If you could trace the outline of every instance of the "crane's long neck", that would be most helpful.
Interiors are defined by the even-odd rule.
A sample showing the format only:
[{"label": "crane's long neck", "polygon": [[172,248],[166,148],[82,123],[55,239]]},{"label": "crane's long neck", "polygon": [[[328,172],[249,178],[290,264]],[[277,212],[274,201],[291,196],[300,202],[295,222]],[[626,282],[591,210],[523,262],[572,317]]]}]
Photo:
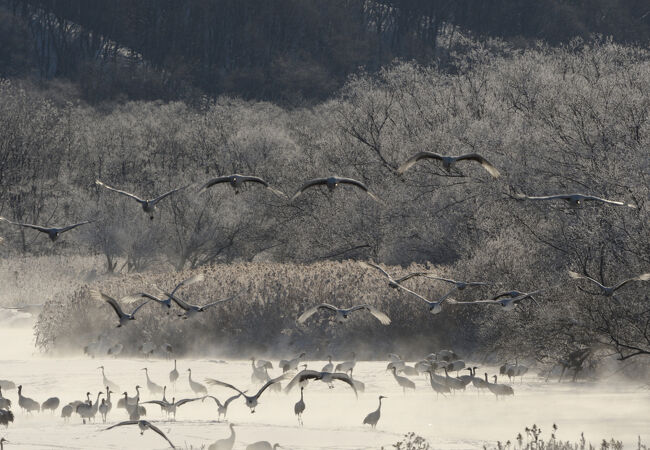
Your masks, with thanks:
[{"label": "crane's long neck", "polygon": [[230,443],[231,442],[234,442],[235,438],[235,434],[234,427],[232,424],[230,426],[231,434],[229,438]]},{"label": "crane's long neck", "polygon": [[174,360],[174,370],[178,369],[177,368],[177,362],[178,361]]},{"label": "crane's long neck", "polygon": [[99,399],[102,394],[101,392],[99,393],[98,394],[96,399],[96,403],[95,401],[96,405],[99,401]]},{"label": "crane's long neck", "polygon": [[303,390],[301,387],[301,401],[303,401]]},{"label": "crane's long neck", "polygon": [[379,398],[378,412],[379,410],[380,412],[382,402],[382,398]]}]

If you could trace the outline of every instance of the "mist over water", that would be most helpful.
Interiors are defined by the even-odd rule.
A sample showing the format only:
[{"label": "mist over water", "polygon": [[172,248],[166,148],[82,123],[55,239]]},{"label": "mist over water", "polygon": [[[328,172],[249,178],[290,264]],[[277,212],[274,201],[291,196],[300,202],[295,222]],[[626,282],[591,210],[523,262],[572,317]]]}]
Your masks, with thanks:
[{"label": "mist over water", "polygon": [[[365,393],[360,393],[358,400],[346,385],[336,384],[334,390],[319,382],[311,382],[305,390],[304,427],[299,428],[292,407],[300,396],[298,388],[289,393],[265,393],[255,414],[251,414],[242,401],[232,402],[227,418],[236,424],[236,450],[258,440],[278,442],[292,449],[365,449],[388,448],[406,433],[412,431],[426,438],[434,448],[471,449],[496,446],[496,440],[515,442],[516,435],[535,423],[543,429],[542,437],[549,439],[553,422],[558,425],[557,439],[577,442],[584,431],[587,442],[595,444],[612,437],[623,442],[626,448],[635,448],[638,437],[646,444],[650,439],[650,391],[640,389],[637,385],[616,380],[597,383],[545,382],[533,372],[512,384],[516,396],[497,401],[492,394],[480,393],[470,386],[460,394],[436,397],[424,376],[412,377],[416,384],[416,391],[403,394],[383,362],[357,362],[354,377],[366,384]],[[96,367],[105,365],[107,377],[133,396],[136,383],[143,386],[142,400],[158,399],[147,392],[143,367],[148,367],[152,382],[168,386],[167,399],[195,397],[189,388],[186,369],[191,366],[194,380],[205,384],[205,377],[216,378],[253,391],[259,387],[250,383],[250,361],[242,360],[219,364],[205,360],[178,360],[179,380],[174,390],[167,377],[173,366],[172,360],[118,359],[92,359],[78,355],[65,358],[44,356],[34,350],[33,331],[28,327],[11,328],[3,326],[0,330],[0,379],[8,379],[24,386],[24,395],[41,402],[52,396],[59,396],[63,405],[84,397],[90,391],[93,402],[102,387],[101,373]],[[164,448],[164,441],[150,431],[141,436],[134,426],[103,432],[104,426],[99,419],[93,424],[83,425],[76,413],[68,424],[64,424],[59,412],[24,415],[17,405],[17,392],[13,390],[3,393],[14,401],[16,421],[0,434],[13,442],[16,448],[35,449],[53,448],[104,449],[131,448]],[[199,448],[229,435],[227,423],[216,423],[216,406],[209,398],[205,403],[193,402],[179,409],[176,423],[163,417],[157,405],[147,404],[147,419],[156,422],[177,447]],[[365,415],[376,409],[378,394],[387,396],[382,405],[382,416],[375,431],[361,424]],[[234,393],[226,388],[209,386],[209,393],[223,400]],[[108,420],[109,424],[128,419],[125,410],[113,408]],[[309,368],[318,370],[327,362],[306,360]],[[476,373],[498,373],[497,367],[482,367]],[[272,377],[280,373],[275,360]],[[113,394],[112,400],[114,405],[122,392]]]}]

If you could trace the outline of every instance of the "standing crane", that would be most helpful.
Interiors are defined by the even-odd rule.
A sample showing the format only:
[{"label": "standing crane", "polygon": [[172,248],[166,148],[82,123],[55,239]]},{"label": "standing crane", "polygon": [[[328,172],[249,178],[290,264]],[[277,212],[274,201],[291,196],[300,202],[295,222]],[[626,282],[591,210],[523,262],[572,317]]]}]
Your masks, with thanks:
[{"label": "standing crane", "polygon": [[303,425],[302,416],[303,413],[306,407],[303,395],[304,387],[301,387],[300,392],[301,396],[299,401],[294,405],[294,412],[298,419],[298,421],[301,426]]},{"label": "standing crane", "polygon": [[382,399],[386,398],[388,398],[380,394],[379,399],[379,404],[377,410],[374,411],[368,414],[365,418],[363,422],[363,424],[370,424],[373,429],[377,427],[376,426],[379,420],[381,415],[381,411]]},{"label": "standing crane", "polygon": [[206,387],[202,384],[194,381],[192,379],[192,373],[191,368],[188,368],[187,370],[189,374],[188,377],[189,384],[192,391],[197,395],[207,395],[208,392]]}]

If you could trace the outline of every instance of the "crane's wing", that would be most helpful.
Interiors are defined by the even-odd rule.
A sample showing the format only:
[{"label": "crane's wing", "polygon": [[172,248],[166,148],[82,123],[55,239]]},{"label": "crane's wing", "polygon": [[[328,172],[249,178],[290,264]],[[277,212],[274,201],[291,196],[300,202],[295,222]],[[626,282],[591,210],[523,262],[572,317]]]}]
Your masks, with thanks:
[{"label": "crane's wing", "polygon": [[[203,401],[207,398],[209,398],[213,399],[216,403],[218,407],[222,407],[225,405],[222,405],[218,398],[215,397],[211,395],[207,395],[203,397],[202,400]],[[242,394],[238,394],[238,395],[234,397],[238,397]]]},{"label": "crane's wing", "polygon": [[350,178],[337,178],[338,182],[344,184],[349,184],[358,187],[363,190],[374,200],[380,203],[382,203],[382,202],[376,195],[371,192],[365,184],[357,180]]},{"label": "crane's wing", "polygon": [[63,233],[82,225],[83,225],[95,222],[93,221],[95,220],[91,220],[89,221],[85,221],[81,222],[71,225],[64,227],[59,230],[59,233]]},{"label": "crane's wing", "polygon": [[441,277],[428,275],[425,275],[426,277],[432,279],[442,281],[453,284],[455,284],[458,282],[455,280],[449,279]]},{"label": "crane's wing", "polygon": [[449,299],[447,300],[449,303],[456,304],[470,305],[477,304],[488,304],[501,305],[501,301],[497,300],[492,300],[488,299],[486,300],[466,301],[458,301],[453,299]]},{"label": "crane's wing", "polygon": [[[240,397],[242,395],[241,393],[239,394],[228,398],[222,406],[228,407],[229,404],[233,401]],[[218,406],[219,404],[219,402],[216,398],[215,401],[217,401]],[[244,392],[246,392],[245,390]]]},{"label": "crane's wing", "polygon": [[571,271],[567,272],[571,278],[576,279],[585,279],[590,281],[602,288],[605,288],[605,286],[596,280],[588,276],[578,274],[578,273]]},{"label": "crane's wing", "polygon": [[512,302],[517,303],[518,303],[528,298],[530,298],[535,304],[539,306],[539,305],[533,296],[539,293],[543,292],[544,289],[540,289],[535,291],[524,293],[521,295],[511,299]]},{"label": "crane's wing", "polygon": [[360,261],[360,264],[367,267],[372,268],[379,270],[382,274],[390,280],[394,280],[393,279],[383,268],[376,264],[372,262],[370,262]]},{"label": "crane's wing", "polygon": [[200,311],[203,311],[211,307],[219,304],[222,303],[230,301],[236,298],[239,294],[239,293],[230,297],[213,302],[207,304],[199,308]]},{"label": "crane's wing", "polygon": [[626,206],[632,208],[636,208],[636,206],[631,204],[627,204],[623,202],[606,199],[594,196],[587,195],[583,195],[585,196],[582,196],[584,200],[588,200],[599,201],[604,203],[609,204],[620,206]]},{"label": "crane's wing", "polygon": [[52,229],[50,228],[44,227],[36,225],[17,222],[14,222],[7,219],[3,217],[0,217],[0,221],[3,221],[13,225],[30,228],[39,231],[47,233]]},{"label": "crane's wing", "polygon": [[287,199],[289,197],[284,192],[270,186],[267,186],[267,189],[277,196],[283,199]]},{"label": "crane's wing", "polygon": [[495,295],[496,296],[491,297],[492,300],[497,300],[503,297],[510,297],[510,298],[518,296],[524,294],[518,291],[505,291],[507,292],[502,292]]},{"label": "crane's wing", "polygon": [[636,277],[624,280],[614,286],[614,290],[616,290],[628,283],[630,282],[637,281],[646,281],[650,280],[650,273],[646,273]]},{"label": "crane's wing", "polygon": [[390,318],[384,313],[378,309],[368,304],[363,304],[365,305],[360,305],[352,307],[349,311],[351,312],[359,310],[364,309],[368,310],[374,317],[380,321],[382,325],[389,325],[391,322]]},{"label": "crane's wing", "polygon": [[408,170],[420,160],[423,159],[432,159],[443,160],[442,156],[438,154],[433,152],[424,151],[415,154],[406,161],[400,166],[398,167],[397,172],[401,174]]},{"label": "crane's wing", "polygon": [[140,203],[145,203],[146,201],[142,199],[135,195],[125,191],[117,189],[106,184],[98,180],[94,181],[98,185],[103,187],[107,189],[118,193],[122,195],[124,195],[133,199]]},{"label": "crane's wing", "polygon": [[118,423],[109,427],[103,430],[106,431],[120,426],[129,425],[136,425],[140,422],[136,421],[125,421]]},{"label": "crane's wing", "polygon": [[382,325],[388,325],[392,322],[388,315],[376,308],[372,306],[368,306],[368,309],[373,316],[377,319],[379,320]]},{"label": "crane's wing", "polygon": [[125,297],[121,299],[121,301],[126,302],[132,302],[136,301],[141,298],[146,298],[153,301],[158,303],[165,304],[165,301],[151,294],[144,292],[139,292],[141,293],[136,293],[128,295]]},{"label": "crane's wing", "polygon": [[352,312],[364,309],[368,309],[369,307],[369,305],[365,304],[361,305],[357,305],[352,307],[348,309],[348,312]]},{"label": "crane's wing", "polygon": [[190,285],[204,280],[204,278],[205,278],[203,273],[198,273],[191,277],[181,281],[182,282],[178,283],[172,291],[171,293],[172,297],[176,292],[178,290],[182,287]]},{"label": "crane's wing", "polygon": [[170,406],[170,403],[165,401],[157,400],[152,400],[150,401],[140,402],[140,404],[157,404],[162,407],[166,407]]},{"label": "crane's wing", "polygon": [[270,186],[268,182],[261,178],[256,176],[239,176],[243,183],[244,182],[252,182],[261,184],[266,187],[268,188]]},{"label": "crane's wing", "polygon": [[358,397],[356,386],[355,386],[353,381],[347,374],[343,373],[331,373],[332,379],[333,379],[345,382],[346,383],[352,388],[356,396]]},{"label": "crane's wing", "polygon": [[171,447],[175,449],[176,448],[173,444],[167,437],[159,428],[154,425],[150,423],[148,423],[148,427],[153,431],[160,435],[162,437],[169,443]]},{"label": "crane's wing", "polygon": [[169,191],[151,200],[150,202],[154,205],[165,198],[181,190],[183,190],[190,186],[186,185]]},{"label": "crane's wing", "polygon": [[299,323],[303,323],[320,309],[327,309],[331,311],[335,312],[339,309],[329,304],[324,303],[310,308],[301,314],[298,319],[297,319]]},{"label": "crane's wing", "polygon": [[148,300],[147,300],[141,304],[134,309],[131,314],[133,317],[137,312],[137,311],[147,304],[150,301]]},{"label": "crane's wing", "polygon": [[259,390],[256,395],[256,397],[259,397],[267,388],[273,384],[277,383],[287,378],[289,376],[288,372],[283,374],[273,379],[271,379],[264,384]]},{"label": "crane's wing", "polygon": [[406,292],[411,293],[409,294],[413,295],[422,300],[428,304],[434,303],[423,296],[410,289],[405,287],[402,285],[398,284],[398,287]]},{"label": "crane's wing", "polygon": [[522,194],[517,194],[514,196],[518,199],[527,200],[556,200],[554,199],[570,200],[572,196],[568,194],[561,194],[545,196],[529,196]]},{"label": "crane's wing", "polygon": [[282,198],[287,198],[287,195],[285,193],[274,188],[266,181],[260,177],[252,176],[242,176],[241,178],[243,182],[252,182],[261,184],[276,195]]},{"label": "crane's wing", "polygon": [[212,179],[211,179],[202,185],[199,190],[199,194],[202,193],[214,185],[230,181],[230,176],[219,176],[221,177],[216,177]]},{"label": "crane's wing", "polygon": [[469,160],[479,162],[482,166],[491,176],[495,178],[499,178],[500,174],[497,168],[487,161],[487,159],[476,153],[470,153],[472,154],[467,154],[459,156],[455,158],[458,161],[465,160]]},{"label": "crane's wing", "polygon": [[230,384],[214,379],[208,378],[207,378],[205,380],[207,384],[212,385],[217,385],[229,388],[234,390],[240,393],[240,394],[244,394],[244,392],[243,392],[234,386]]},{"label": "crane's wing", "polygon": [[170,298],[180,307],[184,310],[188,311],[188,310],[192,309],[190,305],[182,300],[171,294],[166,292],[164,292],[165,295]]},{"label": "crane's wing", "polygon": [[453,300],[449,298],[450,295],[457,290],[457,287],[455,285],[454,287],[442,296],[443,297],[438,298],[436,302],[438,303],[442,303],[446,300],[448,301]]},{"label": "crane's wing", "polygon": [[398,284],[409,279],[416,277],[431,275],[433,275],[432,273],[426,272],[415,272],[406,275],[396,280],[395,280]]},{"label": "crane's wing", "polygon": [[94,300],[107,302],[114,310],[120,319],[125,315],[121,307],[117,301],[113,298],[95,289],[90,289],[90,295]]},{"label": "crane's wing", "polygon": [[313,186],[323,184],[327,184],[327,179],[325,178],[316,178],[318,179],[313,179],[306,182],[301,186],[299,190],[295,193],[291,199],[292,202],[294,200],[307,189]]},{"label": "crane's wing", "polygon": [[322,379],[322,373],[320,372],[305,369],[297,373],[292,380],[288,383],[284,389],[286,393],[290,392],[293,387],[300,382],[311,379]]},{"label": "crane's wing", "polygon": [[182,399],[175,402],[176,407],[179,407],[185,404],[199,400],[203,398],[204,397],[199,397],[195,398],[192,398]]}]

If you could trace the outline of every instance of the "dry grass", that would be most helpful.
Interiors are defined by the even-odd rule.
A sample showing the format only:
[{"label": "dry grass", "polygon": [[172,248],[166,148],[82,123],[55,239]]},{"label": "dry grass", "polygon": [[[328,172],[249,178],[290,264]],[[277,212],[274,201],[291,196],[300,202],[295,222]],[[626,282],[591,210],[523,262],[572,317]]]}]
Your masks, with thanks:
[{"label": "dry grass", "polygon": [[14,256],[10,258],[0,258],[0,285],[4,286],[0,294],[0,306],[9,306],[29,304],[40,304],[56,296],[64,296],[97,277],[102,271],[102,263],[101,258],[94,256],[82,256],[54,255],[52,256]]},{"label": "dry grass", "polygon": [[[462,313],[431,316],[421,300],[389,288],[380,275],[355,262],[322,262],[308,265],[269,263],[243,263],[211,266],[198,269],[205,274],[205,281],[185,288],[180,295],[191,303],[202,304],[239,293],[236,300],[226,305],[220,305],[187,320],[180,319],[173,313],[181,311],[174,308],[169,316],[159,305],[148,305],[140,311],[136,321],[127,327],[116,328],[116,317],[109,306],[92,301],[88,293],[90,287],[96,288],[116,298],[150,289],[153,284],[166,288],[198,271],[139,274],[113,278],[77,288],[69,295],[58,294],[47,304],[36,325],[37,344],[44,350],[79,349],[101,336],[108,341],[123,343],[126,353],[136,354],[141,342],[170,343],[176,354],[217,354],[246,356],[252,351],[263,354],[309,351],[311,355],[346,354],[353,350],[367,358],[383,357],[387,352],[401,351],[412,356],[454,344],[456,348],[467,338],[465,328],[458,326]],[[340,306],[368,303],[386,312],[394,322],[387,328],[367,313],[355,313],[346,324],[333,323],[329,314],[319,313],[300,326],[295,319],[308,307],[324,302]],[[428,280],[409,281],[411,287],[431,295],[443,293],[447,286]],[[423,270],[428,268],[414,265],[409,270]],[[402,273],[404,269],[388,268],[395,273]]]},{"label": "dry grass", "polygon": [[[558,438],[558,426],[553,424],[551,430],[550,436],[546,439],[541,428],[535,424],[531,427],[526,427],[523,434],[519,433],[513,441],[508,440],[504,443],[498,441],[494,447],[485,445],[484,450],[570,450],[594,450],[598,448],[601,450],[622,450],[624,447],[622,442],[612,438],[608,439],[602,439],[599,445],[595,445],[587,441],[583,432],[577,441],[573,442],[567,440],[563,441]],[[643,444],[639,436],[636,446],[637,450],[647,450],[647,446]]]}]

